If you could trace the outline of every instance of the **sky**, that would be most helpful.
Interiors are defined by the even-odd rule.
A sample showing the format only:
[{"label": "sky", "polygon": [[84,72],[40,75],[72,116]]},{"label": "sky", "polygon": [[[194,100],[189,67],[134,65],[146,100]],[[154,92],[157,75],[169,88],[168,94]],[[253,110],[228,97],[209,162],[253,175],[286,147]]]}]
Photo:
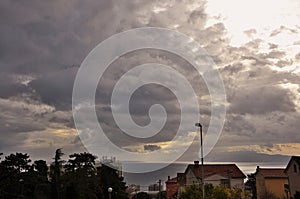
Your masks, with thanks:
[{"label": "sky", "polygon": [[[77,72],[83,61],[93,48],[112,35],[135,28],[148,27],[157,27],[168,28],[183,33],[199,43],[212,58],[222,77],[226,93],[226,116],[221,136],[212,151],[206,156],[206,160],[212,162],[229,162],[259,164],[276,161],[285,165],[290,155],[300,155],[300,23],[300,3],[296,0],[247,0],[243,1],[235,0],[222,1],[218,0],[203,1],[195,0],[182,0],[151,1],[133,0],[128,1],[106,0],[69,1],[65,0],[41,1],[34,0],[22,1],[1,0],[0,5],[0,138],[0,151],[6,155],[13,152],[25,152],[31,155],[31,159],[46,159],[50,162],[56,148],[63,148],[65,154],[87,150],[80,140],[74,124],[72,112],[72,89]],[[161,133],[146,140],[135,139],[122,134],[114,122],[111,113],[110,99],[113,86],[126,70],[143,63],[156,62],[178,68],[192,84],[199,94],[200,111],[204,132],[208,129],[211,114],[210,97],[203,78],[195,76],[191,66],[179,57],[166,52],[149,50],[130,52],[114,61],[99,83],[95,99],[97,115],[107,135],[118,147],[132,152],[145,153],[162,149],[167,145],[171,145],[179,151],[187,145],[191,146],[178,161],[191,162],[198,158],[199,142],[197,138],[193,142],[179,143],[171,141],[178,126],[180,111],[175,95],[163,86],[149,85],[139,88],[133,95],[130,102],[130,112],[133,119],[138,125],[145,125],[149,123],[148,109],[155,103],[165,106],[168,117]],[[186,138],[197,134],[195,126],[187,132]],[[117,157],[117,159],[131,161],[130,157]],[[161,161],[159,156],[154,162]]]}]

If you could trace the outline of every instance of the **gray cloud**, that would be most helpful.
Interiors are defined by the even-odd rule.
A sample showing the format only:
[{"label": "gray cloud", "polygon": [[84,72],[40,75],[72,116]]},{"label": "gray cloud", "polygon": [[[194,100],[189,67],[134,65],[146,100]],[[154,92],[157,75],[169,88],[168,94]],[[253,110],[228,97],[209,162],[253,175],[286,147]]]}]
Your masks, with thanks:
[{"label": "gray cloud", "polygon": [[153,151],[161,149],[162,148],[158,145],[152,145],[148,144],[150,145],[144,145],[144,150],[147,151]]},{"label": "gray cloud", "polygon": [[249,37],[251,37],[257,33],[256,29],[248,29],[250,30],[245,30],[244,33]]},{"label": "gray cloud", "polygon": [[[226,27],[221,21],[208,25],[207,20],[211,18],[206,12],[205,1],[196,1],[190,0],[182,2],[170,0],[164,2],[158,1],[128,1],[92,0],[84,1],[76,0],[71,2],[66,0],[45,2],[33,0],[22,2],[3,0],[0,7],[0,105],[1,109],[0,120],[0,146],[3,151],[23,150],[28,151],[35,157],[51,156],[56,146],[62,147],[68,152],[83,149],[78,136],[71,136],[70,140],[53,135],[54,130],[74,130],[71,108],[72,87],[78,67],[85,57],[93,47],[114,33],[137,27],[154,26],[172,28],[191,36],[203,46],[212,57],[219,68],[224,80],[229,105],[224,130],[218,146],[223,147],[256,144],[270,148],[272,144],[286,142],[300,142],[298,133],[300,116],[296,96],[290,89],[281,87],[280,84],[290,84],[300,85],[298,74],[287,71],[276,71],[270,68],[290,66],[300,60],[299,52],[294,58],[286,58],[288,52],[273,41],[261,39],[258,29],[254,27],[244,31],[251,41],[241,46],[231,46]],[[123,134],[114,122],[111,113],[110,100],[112,89],[119,77],[133,67],[146,62],[155,62],[172,66],[184,74],[193,85],[200,96],[200,114],[206,130],[208,126],[210,114],[210,101],[205,83],[185,61],[173,55],[149,50],[145,52],[133,52],[120,58],[112,64],[99,84],[96,95],[96,108],[100,122],[110,139],[119,146],[124,147],[140,143],[147,150],[157,150],[159,146],[156,142],[170,141],[173,137],[179,121],[179,107],[173,94],[166,89],[152,85],[144,87],[136,91],[131,101],[130,108],[134,121],[139,124],[149,123],[148,109],[153,104],[161,102],[169,113],[167,123],[162,133],[150,139],[142,140],[129,137]],[[284,157],[270,156],[247,151],[237,152],[226,152],[215,151],[209,157],[211,161],[242,161],[245,156],[254,161],[262,159],[284,161]],[[282,26],[270,32],[269,36],[273,38],[280,34],[287,33],[297,36],[299,31],[293,27]],[[192,148],[181,158],[189,161],[198,157],[198,146],[195,142]],[[267,46],[268,50],[261,52],[261,46]],[[298,40],[292,45],[300,45]],[[33,143],[34,148],[28,143]]]},{"label": "gray cloud", "polygon": [[269,112],[276,111],[292,112],[295,111],[295,105],[291,98],[292,94],[287,91],[276,86],[264,86],[257,88],[241,88],[241,90],[236,90],[236,94],[231,103],[230,110],[234,113],[247,114],[265,114]]}]

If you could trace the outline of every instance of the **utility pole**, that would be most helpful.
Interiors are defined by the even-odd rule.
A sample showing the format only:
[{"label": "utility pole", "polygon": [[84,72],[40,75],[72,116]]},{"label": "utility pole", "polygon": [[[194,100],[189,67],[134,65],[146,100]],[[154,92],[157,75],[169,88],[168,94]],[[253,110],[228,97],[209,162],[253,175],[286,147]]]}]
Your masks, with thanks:
[{"label": "utility pole", "polygon": [[202,127],[201,123],[196,123],[195,126],[198,127],[199,127],[200,131],[200,135],[201,151],[201,175],[202,181],[201,179],[202,185],[202,198],[205,199],[205,191],[204,187],[205,189],[204,182],[204,165],[203,150],[203,138]]},{"label": "utility pole", "polygon": [[159,188],[158,186],[159,190],[159,197],[157,198],[161,199],[161,180],[160,179],[158,180]]}]

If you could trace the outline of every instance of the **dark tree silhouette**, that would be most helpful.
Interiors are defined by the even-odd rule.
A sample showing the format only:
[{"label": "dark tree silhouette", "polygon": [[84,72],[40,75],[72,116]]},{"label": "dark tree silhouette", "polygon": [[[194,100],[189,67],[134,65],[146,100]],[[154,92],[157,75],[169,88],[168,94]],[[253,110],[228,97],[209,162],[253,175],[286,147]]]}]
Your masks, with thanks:
[{"label": "dark tree silhouette", "polygon": [[61,182],[60,180],[62,172],[63,162],[65,161],[61,160],[61,159],[64,154],[63,153],[61,148],[58,148],[55,153],[54,162],[51,164],[50,171],[52,196],[53,199],[60,199],[61,186]]},{"label": "dark tree silhouette", "polygon": [[138,194],[134,195],[132,199],[151,199],[151,198],[148,194],[144,192],[139,192],[141,193],[136,193]]},{"label": "dark tree silhouette", "polygon": [[1,168],[2,170],[0,178],[1,179],[0,188],[1,197],[0,198],[13,198],[22,197],[24,198],[28,190],[24,188],[24,182],[28,175],[29,170],[30,172],[31,166],[28,164],[32,161],[29,159],[29,155],[21,153],[17,153],[15,154],[10,154],[10,155],[5,157],[5,158],[1,163]]},{"label": "dark tree silhouette", "polygon": [[248,179],[246,183],[245,184],[246,187],[250,187],[249,188],[252,194],[252,199],[256,199],[257,197],[256,184],[256,180],[255,173],[251,173],[253,174],[248,175]]},{"label": "dark tree silhouette", "polygon": [[107,197],[108,199],[108,188],[111,187],[113,188],[112,197],[112,199],[127,199],[128,197],[126,190],[125,182],[123,182],[124,178],[118,174],[117,170],[103,164],[101,167],[97,167],[97,174],[100,178],[101,183],[101,187],[104,193],[106,199]]},{"label": "dark tree silhouette", "polygon": [[127,199],[126,187],[122,177],[118,171],[112,168],[102,165],[96,168],[95,162],[97,157],[89,153],[75,153],[69,156],[69,160],[65,163],[62,159],[63,153],[61,149],[57,149],[54,157],[54,161],[50,166],[50,171],[48,174],[48,167],[45,160],[35,160],[32,164],[28,154],[19,153],[11,154],[1,159],[0,166],[0,199],[15,199],[19,198],[26,199],[107,199],[108,195],[107,191],[108,187],[113,187],[112,199]]},{"label": "dark tree silhouette", "polygon": [[67,198],[71,197],[74,198],[96,198],[101,196],[101,188],[99,184],[99,179],[96,173],[95,162],[96,156],[89,153],[84,152],[79,154],[75,153],[69,156],[70,158],[65,166],[65,171],[64,180],[67,187]]}]

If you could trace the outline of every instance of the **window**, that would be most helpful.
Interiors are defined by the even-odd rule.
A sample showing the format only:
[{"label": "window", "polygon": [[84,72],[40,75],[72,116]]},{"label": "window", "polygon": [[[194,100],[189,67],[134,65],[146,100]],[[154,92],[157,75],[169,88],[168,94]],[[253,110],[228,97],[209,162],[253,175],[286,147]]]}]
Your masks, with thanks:
[{"label": "window", "polygon": [[230,183],[229,179],[221,179],[221,184],[228,188],[230,188]]},{"label": "window", "polygon": [[294,172],[297,173],[297,166],[298,165],[294,164]]}]

